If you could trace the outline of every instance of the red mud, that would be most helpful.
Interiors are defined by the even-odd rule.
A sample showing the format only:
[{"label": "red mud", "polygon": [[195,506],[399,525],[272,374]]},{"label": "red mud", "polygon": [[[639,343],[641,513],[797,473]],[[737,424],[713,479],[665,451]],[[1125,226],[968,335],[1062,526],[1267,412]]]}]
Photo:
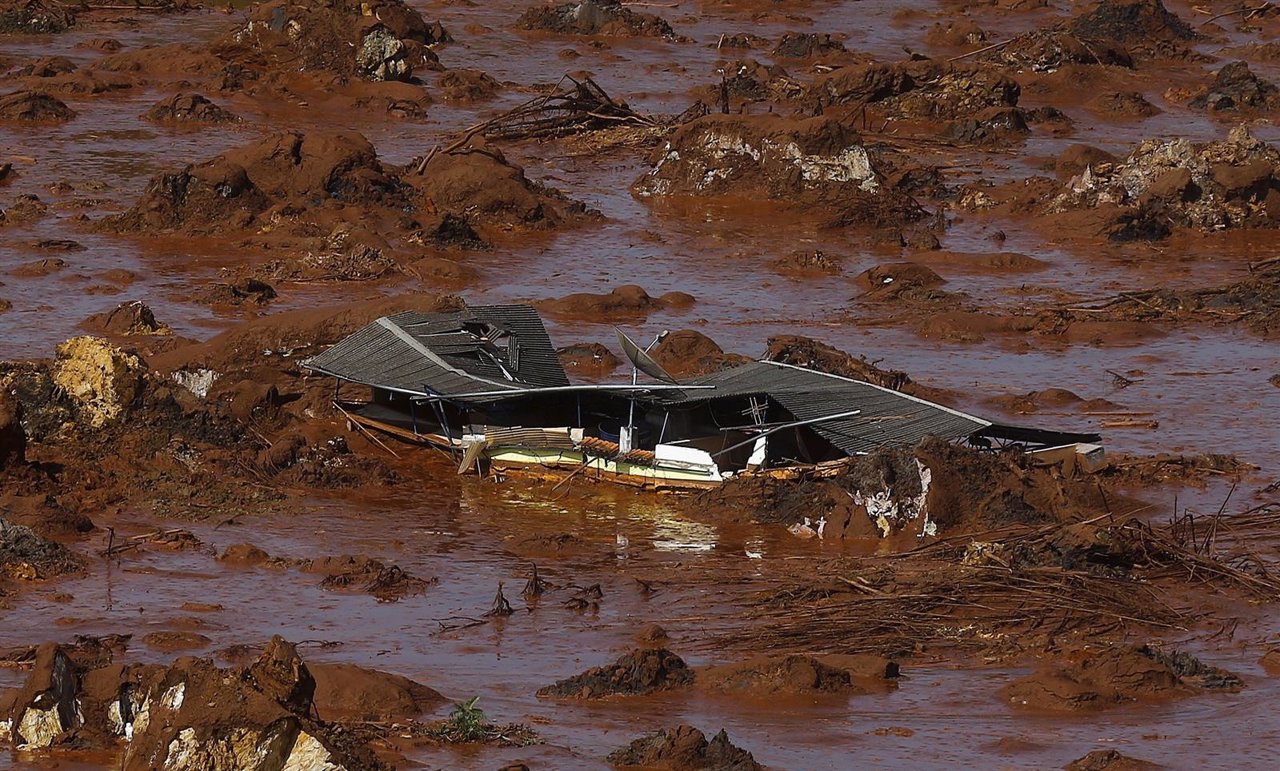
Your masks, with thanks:
[{"label": "red mud", "polygon": [[[1275,152],[1276,17],[1220,2],[1113,0],[1072,9],[1035,2],[706,2],[670,8],[580,4],[270,3],[250,10],[143,7],[94,11],[26,0],[0,4],[0,359],[0,515],[8,528],[0,551],[4,703],[64,688],[57,667],[83,669],[83,717],[101,734],[108,704],[125,687],[161,696],[178,681],[218,710],[174,709],[129,747],[60,749],[12,755],[24,767],[148,767],[190,721],[203,747],[232,721],[287,725],[286,739],[320,722],[423,723],[410,739],[361,728],[321,737],[354,767],[377,767],[366,751],[438,767],[602,768],[624,746],[628,762],[816,768],[830,765],[1130,768],[1142,763],[1269,768],[1275,740],[1274,615],[1266,589],[1274,523],[1224,517],[1275,500],[1280,404],[1276,387]],[[330,407],[334,384],[304,374],[297,362],[386,312],[455,308],[473,302],[542,301],[573,378],[621,374],[612,323],[645,343],[669,328],[654,354],[680,374],[711,371],[747,355],[815,366],[1001,420],[1102,433],[1116,468],[1093,478],[990,456],[935,456],[939,537],[880,529],[851,495],[867,486],[911,497],[916,453],[875,459],[850,476],[744,491],[721,507],[575,484],[476,480],[430,452],[372,443]],[[484,138],[467,130],[553,89],[569,62],[649,121],[547,141]],[[537,699],[541,686],[614,662],[653,623],[641,648],[677,650],[694,684],[602,699]],[[532,724],[545,744],[453,743],[447,704],[474,698],[493,724]],[[1204,688],[1213,673],[1115,648],[1149,639],[1239,674],[1247,688]],[[907,677],[886,680],[887,659],[848,659],[872,649],[900,655]],[[746,689],[729,698],[697,684],[715,671]],[[297,641],[301,657],[282,648],[254,663],[273,633]],[[513,613],[491,615],[494,587],[505,582]],[[825,537],[787,530],[824,515]],[[115,347],[84,341],[54,350],[87,330]],[[359,676],[353,665],[400,673]]]}]

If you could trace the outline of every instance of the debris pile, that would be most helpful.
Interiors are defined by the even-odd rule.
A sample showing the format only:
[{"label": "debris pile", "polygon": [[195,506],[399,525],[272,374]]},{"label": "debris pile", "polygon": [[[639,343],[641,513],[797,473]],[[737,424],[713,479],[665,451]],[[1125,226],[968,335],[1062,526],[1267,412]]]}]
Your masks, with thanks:
[{"label": "debris pile", "polygon": [[889,226],[918,219],[923,213],[916,201],[887,187],[860,135],[844,121],[826,116],[796,120],[775,115],[708,115],[680,127],[656,156],[653,168],[637,181],[632,189],[641,198],[662,198],[670,196],[711,196],[784,201],[803,206],[831,220],[831,224]]},{"label": "debris pile", "polygon": [[518,29],[546,31],[559,34],[592,35],[618,37],[658,37],[671,39],[677,37],[669,23],[656,15],[634,11],[619,0],[582,0],[553,6],[535,5],[523,13],[516,22]]},{"label": "debris pile", "polygon": [[1126,158],[1114,164],[1101,163],[1072,178],[1065,189],[1047,204],[1051,212],[1108,206],[1117,208],[1107,232],[1113,240],[1158,240],[1169,235],[1173,226],[1208,231],[1252,227],[1275,227],[1280,224],[1280,180],[1276,177],[1280,151],[1252,136],[1243,124],[1231,130],[1224,141],[1195,144],[1185,139],[1144,141]]},{"label": "debris pile", "polygon": [[426,46],[445,41],[447,36],[439,25],[431,25],[413,8],[398,0],[377,0],[371,3],[359,3],[348,0],[330,2],[277,0],[255,9],[248,23],[213,49],[227,61],[248,60],[292,59],[297,61],[298,69],[327,71],[340,75],[352,75],[371,81],[405,81],[411,78],[416,67],[434,66],[437,57]]},{"label": "debris pile", "polygon": [[71,27],[75,22],[75,12],[56,0],[3,0],[0,4],[0,34],[52,34],[62,32]]},{"label": "debris pile", "polygon": [[613,100],[596,82],[589,78],[579,80],[566,76],[553,91],[535,98],[488,121],[479,128],[487,137],[509,140],[555,138],[625,125],[654,126],[654,121],[631,110],[626,103]]},{"label": "debris pile", "polygon": [[1280,87],[1255,75],[1245,61],[1236,61],[1223,66],[1216,74],[1213,82],[1196,93],[1189,102],[1191,107],[1215,112],[1273,110],[1280,105]]}]

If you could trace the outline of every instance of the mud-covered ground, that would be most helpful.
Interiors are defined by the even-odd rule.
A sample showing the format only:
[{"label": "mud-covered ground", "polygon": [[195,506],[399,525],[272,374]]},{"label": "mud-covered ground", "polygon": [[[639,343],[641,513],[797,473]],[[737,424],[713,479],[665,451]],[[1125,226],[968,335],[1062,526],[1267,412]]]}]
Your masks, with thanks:
[{"label": "mud-covered ground", "polygon": [[[1272,767],[1280,653],[1275,556],[1280,523],[1280,130],[1280,12],[1242,2],[772,2],[301,2],[199,7],[155,1],[92,9],[40,0],[0,0],[0,634],[0,767],[235,768],[257,746],[271,767],[586,768],[1005,768]],[[532,301],[543,313],[573,378],[621,377],[612,324],[646,335],[673,330],[654,355],[680,375],[762,356],[829,369],[1008,422],[1102,433],[1113,465],[1096,474],[930,443],[853,462],[835,475],[680,498],[547,480],[461,476],[437,452],[369,441],[332,409],[333,384],[300,371],[296,362],[390,311],[451,309],[461,303]],[[918,520],[869,518],[862,495],[926,505],[940,532],[923,537]],[[914,472],[919,461],[934,472],[927,496]]]}]

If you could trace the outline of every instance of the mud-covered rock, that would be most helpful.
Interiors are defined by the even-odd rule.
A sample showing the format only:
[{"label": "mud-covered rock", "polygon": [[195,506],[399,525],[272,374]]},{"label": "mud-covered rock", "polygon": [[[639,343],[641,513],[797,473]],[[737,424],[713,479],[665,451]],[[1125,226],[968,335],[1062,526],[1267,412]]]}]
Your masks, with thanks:
[{"label": "mud-covered rock", "polygon": [[667,21],[653,14],[638,12],[626,7],[621,0],[583,0],[554,6],[536,5],[523,13],[515,23],[518,28],[526,30],[539,30],[562,34],[593,35],[619,37],[652,37],[675,38],[675,32]]},{"label": "mud-covered rock", "polygon": [[1135,91],[1108,91],[1091,98],[1084,104],[1085,108],[1098,114],[1120,118],[1145,118],[1160,114],[1162,111],[1145,98],[1142,93]]},{"label": "mud-covered rock", "polygon": [[1026,114],[1018,108],[1004,107],[994,107],[982,110],[972,116],[949,123],[944,131],[944,136],[948,139],[961,144],[993,144],[1006,145],[1010,142],[1024,139],[1029,133]]},{"label": "mud-covered rock", "polygon": [[148,120],[165,123],[202,123],[215,124],[239,122],[239,117],[217,105],[207,98],[199,94],[178,93],[154,105],[144,116]]},{"label": "mud-covered rock", "polygon": [[146,370],[141,360],[100,338],[84,336],[70,339],[56,346],[57,357],[51,372],[53,383],[64,392],[74,405],[81,418],[91,427],[98,428],[119,421],[143,396],[146,380]]},{"label": "mud-covered rock", "polygon": [[693,680],[693,673],[679,656],[664,648],[654,649],[639,649],[623,655],[613,664],[589,669],[582,673],[547,686],[538,691],[539,697],[594,699],[622,695],[638,695],[688,686]]},{"label": "mud-covered rock", "polygon": [[1149,140],[1139,145],[1127,158],[1116,163],[1091,166],[1068,182],[1065,190],[1048,202],[1049,212],[1110,206],[1116,210],[1109,233],[1113,240],[1155,240],[1169,235],[1171,225],[1210,231],[1238,228],[1280,226],[1280,179],[1276,177],[1280,151],[1252,136],[1244,126],[1237,126],[1224,141],[1196,144],[1184,139],[1168,140]]},{"label": "mud-covered rock", "polygon": [[642,318],[653,312],[664,309],[684,307],[692,304],[694,300],[689,294],[673,292],[654,297],[638,285],[623,285],[603,294],[587,293],[574,293],[560,298],[543,300],[536,304],[539,309],[552,315],[583,317],[598,319]]},{"label": "mud-covered rock", "polygon": [[157,335],[168,335],[173,333],[171,329],[157,320],[152,309],[139,299],[121,304],[109,311],[94,315],[85,321],[85,325],[95,331],[118,336]]},{"label": "mud-covered rock", "polygon": [[317,717],[328,722],[409,720],[446,703],[447,699],[433,689],[402,676],[344,663],[315,663],[307,666],[314,681],[314,706]]},{"label": "mud-covered rock", "polygon": [[668,372],[678,379],[708,374],[748,362],[748,357],[735,354],[726,354],[720,346],[704,334],[695,330],[679,330],[669,334],[648,352]]},{"label": "mud-covered rock", "polygon": [[822,59],[847,53],[847,49],[841,41],[827,34],[789,32],[784,34],[772,51],[773,56],[780,58],[801,60]]},{"label": "mud-covered rock", "polygon": [[1223,66],[1216,74],[1213,82],[1196,93],[1189,102],[1191,107],[1215,112],[1273,110],[1280,105],[1280,89],[1274,84],[1255,75],[1245,61],[1236,61]]},{"label": "mud-covered rock", "polygon": [[57,98],[45,93],[34,91],[17,91],[0,96],[0,121],[6,121],[36,123],[61,123],[74,119],[77,113]]},{"label": "mud-covered rock", "polygon": [[65,56],[50,56],[40,58],[21,67],[14,73],[18,76],[48,78],[72,72],[77,69],[77,65]]},{"label": "mud-covered rock", "polygon": [[708,741],[704,734],[693,726],[681,725],[674,728],[661,730],[651,735],[641,737],[608,756],[608,762],[619,768],[641,767],[648,769],[668,769],[672,771],[758,771],[765,768],[755,761],[751,753],[732,744],[724,730]]},{"label": "mud-covered rock", "polygon": [[678,129],[656,156],[653,168],[636,182],[632,191],[641,198],[661,198],[671,196],[704,196],[778,200],[801,205],[839,225],[856,224],[883,225],[917,219],[923,212],[911,198],[887,188],[860,136],[848,122],[826,116],[799,120],[770,114],[753,116],[711,115],[693,121]]}]

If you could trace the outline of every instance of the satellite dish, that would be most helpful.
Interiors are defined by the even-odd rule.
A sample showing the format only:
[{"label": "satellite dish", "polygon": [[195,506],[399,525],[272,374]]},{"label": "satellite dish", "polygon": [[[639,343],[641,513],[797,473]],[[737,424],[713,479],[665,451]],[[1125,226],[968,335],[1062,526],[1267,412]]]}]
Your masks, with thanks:
[{"label": "satellite dish", "polygon": [[619,342],[625,354],[637,369],[655,379],[677,385],[678,381],[644,350],[628,337],[621,329],[615,328]]}]

